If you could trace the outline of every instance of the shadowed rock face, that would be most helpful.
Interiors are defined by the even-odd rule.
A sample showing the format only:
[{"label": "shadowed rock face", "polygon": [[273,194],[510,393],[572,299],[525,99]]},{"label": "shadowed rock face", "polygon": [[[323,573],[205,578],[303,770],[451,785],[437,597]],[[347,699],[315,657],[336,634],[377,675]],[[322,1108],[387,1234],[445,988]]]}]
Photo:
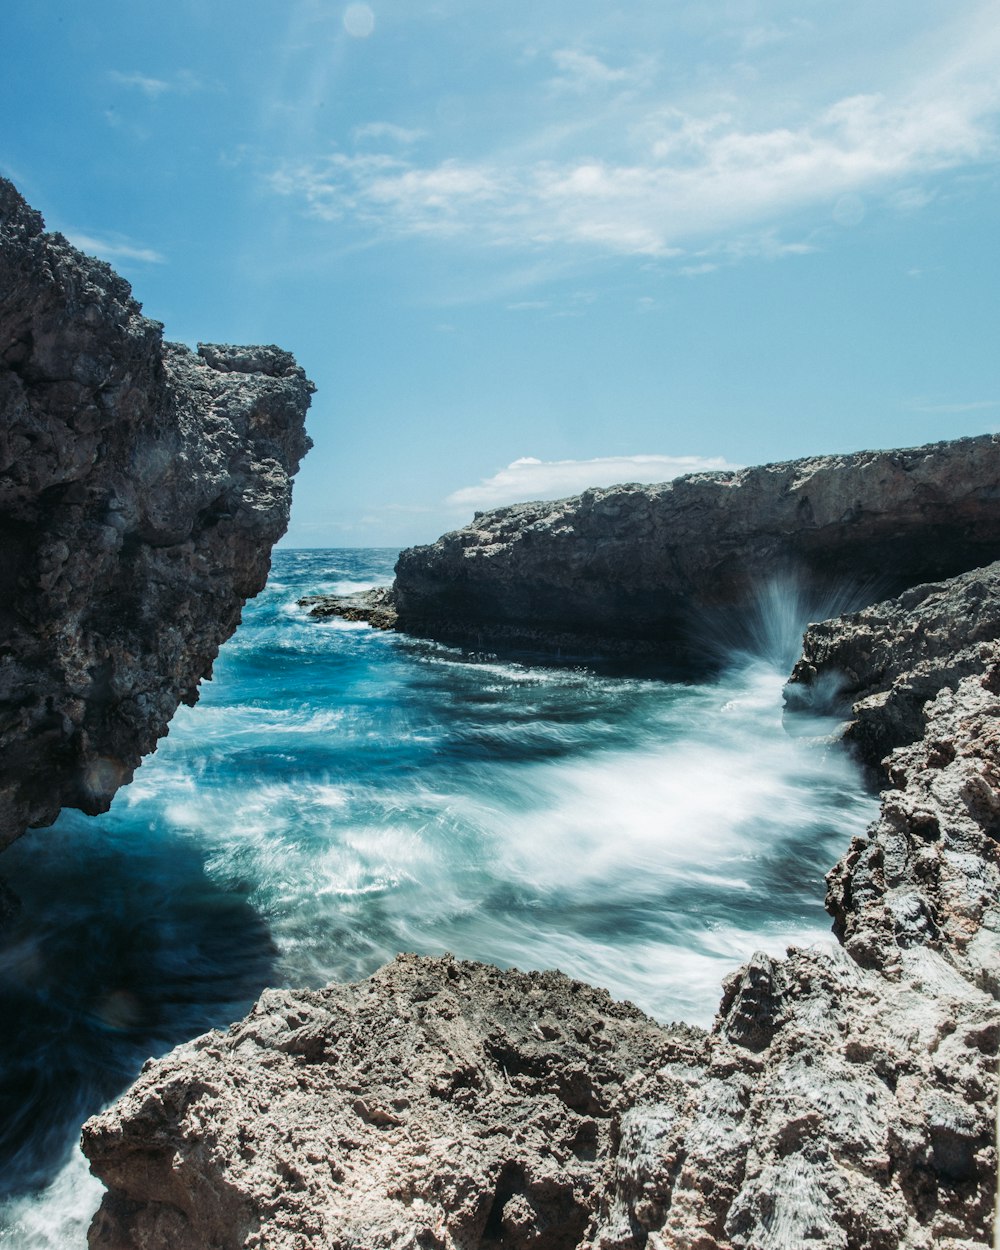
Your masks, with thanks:
[{"label": "shadowed rock face", "polygon": [[9,182],[0,179],[0,848],[31,826],[50,824],[63,805],[100,813],[162,734],[180,701],[193,703],[223,641],[235,630],[245,600],[261,591],[269,568],[271,547],[287,527],[291,478],[309,445],[303,426],[313,387],[290,354],[274,347],[199,346],[198,353],[163,341],[161,324],[143,317],[127,283],[104,263],[81,254],[60,235],[51,235]]},{"label": "shadowed rock face", "polygon": [[[153,1061],[119,1104],[84,1126],[84,1150],[110,1190],[90,1232],[92,1250],[251,1250],[364,1250],[391,1246],[470,1250],[989,1250],[996,1188],[996,1066],[1000,1029],[1000,643],[979,631],[1000,608],[995,570],[982,570],[817,629],[829,654],[888,622],[898,644],[857,678],[871,700],[919,674],[928,654],[961,655],[962,671],[928,686],[915,735],[909,720],[886,716],[886,790],[879,818],[831,872],[827,902],[840,943],[829,951],[792,949],[783,961],[758,954],[727,982],[711,1033],[657,1026],[629,1007],[556,974],[529,974],[406,956],[360,985],[266,993],[248,1019]],[[940,646],[914,642],[933,618]]]},{"label": "shadowed rock face", "polygon": [[692,613],[740,613],[759,586],[776,576],[798,575],[817,590],[844,583],[878,588],[867,599],[898,591],[916,582],[953,575],[1000,555],[1000,437],[989,435],[911,449],[814,458],[735,471],[700,474],[653,486],[623,485],[552,503],[526,503],[481,514],[466,528],[447,534],[432,545],[404,550],[398,561],[394,591],[397,628],[447,639],[507,640],[539,646],[572,645],[575,640],[599,650],[640,647],[682,652],[691,630]]}]

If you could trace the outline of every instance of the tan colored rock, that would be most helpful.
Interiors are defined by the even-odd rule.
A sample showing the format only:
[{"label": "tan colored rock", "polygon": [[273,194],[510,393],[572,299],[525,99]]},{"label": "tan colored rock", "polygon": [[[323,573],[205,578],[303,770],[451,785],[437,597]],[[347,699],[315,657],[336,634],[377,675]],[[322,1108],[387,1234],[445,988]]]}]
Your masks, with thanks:
[{"label": "tan colored rock", "polygon": [[620,1120],[636,1081],[683,1055],[696,1063],[704,1035],[693,1029],[664,1030],[633,1007],[556,973],[504,972],[484,965],[402,956],[365,982],[317,991],[268,991],[247,1018],[225,1034],[212,1033],[147,1066],[136,1085],[113,1109],[87,1123],[83,1140],[93,1168],[111,1189],[90,1233],[92,1247],[178,1250],[346,1247],[522,1245],[554,1250],[577,1246],[598,1201]]}]

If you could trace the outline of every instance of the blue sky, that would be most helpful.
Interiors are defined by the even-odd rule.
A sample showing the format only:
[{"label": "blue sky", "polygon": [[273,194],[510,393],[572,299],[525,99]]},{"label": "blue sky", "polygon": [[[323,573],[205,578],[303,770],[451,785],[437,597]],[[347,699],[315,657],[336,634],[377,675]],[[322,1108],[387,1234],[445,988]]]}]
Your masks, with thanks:
[{"label": "blue sky", "polygon": [[171,339],[278,343],[293,350],[319,387],[309,425],[316,444],[297,483],[290,546],[368,546],[430,541],[483,507],[621,480],[659,480],[690,468],[929,441],[1000,428],[1000,4],[946,0],[725,0],[719,3],[568,0],[381,0],[348,4],[311,0],[128,0],[5,0],[0,166],[53,228],[116,265]]}]

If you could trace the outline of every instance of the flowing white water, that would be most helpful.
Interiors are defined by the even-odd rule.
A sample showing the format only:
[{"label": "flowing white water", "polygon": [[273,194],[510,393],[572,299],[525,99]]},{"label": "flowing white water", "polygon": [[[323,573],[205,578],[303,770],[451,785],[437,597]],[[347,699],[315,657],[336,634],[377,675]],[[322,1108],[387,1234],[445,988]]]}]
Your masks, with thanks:
[{"label": "flowing white water", "polygon": [[385,553],[295,552],[278,555],[274,578],[226,649],[198,708],[179,711],[167,739],[99,821],[68,813],[51,830],[30,833],[0,859],[0,869],[23,901],[22,917],[0,940],[0,1003],[13,1023],[0,1047],[0,1106],[9,1113],[3,1134],[5,1203],[0,1209],[0,1245],[33,1250],[81,1247],[98,1192],[72,1148],[81,1120],[125,1087],[147,1055],[240,1015],[265,984],[314,984],[364,976],[400,950],[457,955],[532,968],[555,966],[631,999],[658,1018],[710,1022],[723,977],[754,951],[828,940],[822,876],[875,811],[848,759],[820,738],[827,726],[798,721],[794,738],[782,726],[781,689],[804,622],[793,589],[768,590],[717,679],[692,684],[482,658],[340,622],[311,620],[295,603],[300,594],[384,581],[392,562]]}]

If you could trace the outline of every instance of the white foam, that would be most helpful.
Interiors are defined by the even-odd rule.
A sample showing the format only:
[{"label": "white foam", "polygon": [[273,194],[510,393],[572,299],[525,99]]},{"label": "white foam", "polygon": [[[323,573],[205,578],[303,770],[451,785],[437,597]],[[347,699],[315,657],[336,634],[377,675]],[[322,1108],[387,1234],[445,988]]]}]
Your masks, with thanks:
[{"label": "white foam", "polygon": [[11,1199],[0,1205],[0,1247],[11,1250],[86,1250],[88,1227],[105,1191],[101,1182],[90,1174],[87,1161],[77,1148],[48,1186],[39,1193]]}]

